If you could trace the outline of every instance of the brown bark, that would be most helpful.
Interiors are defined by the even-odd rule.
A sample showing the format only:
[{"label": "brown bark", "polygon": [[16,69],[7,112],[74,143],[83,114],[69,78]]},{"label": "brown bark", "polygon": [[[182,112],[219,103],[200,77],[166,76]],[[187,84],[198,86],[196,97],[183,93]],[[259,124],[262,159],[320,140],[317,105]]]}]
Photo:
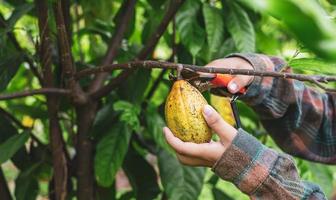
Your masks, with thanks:
[{"label": "brown bark", "polygon": [[[79,200],[89,200],[94,199],[95,193],[94,189],[93,152],[93,145],[90,137],[89,136],[91,127],[97,112],[98,108],[98,100],[94,101],[90,101],[90,102],[84,105],[78,106],[76,110],[77,118],[78,134],[76,150],[77,152],[77,174],[78,182],[77,186],[78,190],[77,192],[77,196]],[[126,31],[128,23],[134,11],[136,0],[126,0],[122,6],[120,15],[121,17],[117,26],[116,32],[113,36],[105,56],[102,63],[105,64],[111,63],[117,54],[122,40]],[[108,75],[107,73],[103,73],[96,76],[90,85],[89,91],[94,91],[101,86]]]},{"label": "brown bark", "polygon": [[24,91],[11,93],[7,94],[1,94],[0,97],[0,101],[2,100],[6,100],[20,98],[29,96],[40,95],[54,94],[56,95],[69,96],[70,94],[70,90],[63,89],[57,88],[40,88],[42,89],[30,90]]},{"label": "brown bark", "polygon": [[78,131],[78,137],[76,149],[77,153],[76,157],[77,171],[77,196],[79,200],[90,200],[94,199],[94,182],[93,159],[93,146],[92,141],[89,135],[91,127],[95,117],[97,108],[97,103],[92,102],[91,107],[90,105],[80,106],[76,108],[77,119]]},{"label": "brown bark", "polygon": [[[58,96],[49,94],[47,97],[47,103],[49,123],[50,144],[51,144],[52,155],[54,174],[54,188],[55,196],[54,194],[56,200],[65,200],[67,196],[67,182],[68,172],[64,141],[62,137],[62,131],[59,123],[58,114],[59,104],[59,100]],[[50,33],[48,25],[48,6],[46,1],[42,0],[36,0],[36,5],[38,12],[39,25],[40,35],[41,44],[39,49],[40,61],[43,68],[43,87],[54,87],[54,82],[52,69],[51,52],[51,48]]]},{"label": "brown bark", "polygon": [[75,71],[76,71],[72,56],[69,40],[68,35],[66,29],[67,24],[66,26],[64,19],[62,7],[62,2],[63,1],[59,0],[55,3],[54,8],[54,10],[56,21],[57,30],[58,34],[57,33],[59,52],[60,56],[60,60],[62,71],[63,72],[66,84],[66,87],[70,89],[71,90],[72,100],[75,104],[80,105],[87,103],[87,98],[81,87],[77,81],[74,78]]},{"label": "brown bark", "polygon": [[[187,64],[175,63],[148,60],[146,61],[135,61],[127,63],[119,64],[113,64],[80,71],[76,74],[76,78],[80,78],[87,75],[91,74],[111,71],[119,69],[126,71],[133,69],[140,68],[145,68],[149,69],[153,68],[172,69],[176,69],[180,66],[183,66],[183,71],[191,75],[196,76],[193,78],[197,78],[198,74],[195,72],[217,73],[235,75],[247,75],[252,76],[271,77],[275,77],[287,79],[293,79],[301,81],[305,81],[310,82],[325,90],[329,92],[335,92],[335,89],[327,88],[320,83],[336,82],[336,76],[316,75],[297,74],[293,73],[284,72],[262,71],[245,69],[223,68],[219,68],[207,66],[208,67]],[[99,93],[97,90],[96,94],[92,94],[93,97],[98,98],[104,93]],[[115,87],[119,82],[113,79],[111,82]],[[124,78],[119,80],[121,81],[123,80],[128,77],[122,77]]]}]

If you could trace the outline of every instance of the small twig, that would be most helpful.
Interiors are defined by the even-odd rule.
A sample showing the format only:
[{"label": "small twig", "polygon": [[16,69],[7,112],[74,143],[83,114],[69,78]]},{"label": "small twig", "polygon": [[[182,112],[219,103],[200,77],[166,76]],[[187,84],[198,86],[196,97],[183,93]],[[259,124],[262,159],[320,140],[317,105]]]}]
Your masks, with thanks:
[{"label": "small twig", "polygon": [[160,73],[156,80],[154,82],[151,88],[145,98],[146,100],[150,100],[154,94],[154,93],[158,87],[164,76],[167,70],[168,69],[163,69]]},{"label": "small twig", "polygon": [[[275,77],[289,79],[293,79],[301,81],[305,81],[310,82],[315,84],[319,87],[327,91],[332,92],[336,92],[336,89],[327,88],[320,84],[315,83],[321,83],[336,82],[336,76],[317,75],[313,75],[299,74],[279,72],[269,71],[263,71],[243,69],[224,68],[208,67],[186,64],[175,63],[155,61],[148,60],[146,61],[135,61],[127,63],[119,64],[114,64],[102,66],[90,69],[86,69],[81,71],[76,74],[77,79],[88,75],[93,74],[104,72],[110,72],[114,70],[120,69],[127,70],[139,68],[145,68],[150,69],[154,68],[171,69],[176,69],[182,65],[184,70],[191,72],[198,72],[217,73],[237,75],[259,76],[264,77]],[[113,86],[118,83],[113,82]],[[103,94],[99,94],[97,97],[101,96]],[[122,77],[121,81],[126,77]],[[111,83],[107,84],[111,86]],[[105,93],[108,91],[104,91]]]},{"label": "small twig", "polygon": [[316,81],[325,83],[327,82],[336,81],[336,76],[312,75],[301,74],[287,73],[268,71],[263,71],[243,69],[225,68],[220,68],[208,66],[208,67],[186,64],[165,62],[157,61],[147,60],[145,61],[135,61],[127,63],[115,64],[100,66],[95,68],[82,70],[77,73],[76,76],[77,79],[93,74],[105,72],[109,72],[122,69],[124,70],[138,68],[145,68],[150,69],[154,68],[171,69],[177,69],[179,65],[182,65],[184,69],[190,72],[195,72],[218,73],[236,75],[260,76],[263,77],[274,77],[294,79],[302,81],[309,81],[313,82]]},{"label": "small twig", "polygon": [[[35,64],[34,65],[34,60],[27,55],[22,48],[18,42],[13,32],[7,32],[7,36],[12,43],[16,49],[18,51],[22,53],[23,54],[23,58],[28,64],[31,71],[36,77],[42,85],[43,81],[43,79]],[[6,28],[7,26],[6,22],[2,14],[0,12],[0,27],[2,28]]]},{"label": "small twig", "polygon": [[[155,47],[159,41],[160,38],[163,34],[167,28],[170,22],[173,18],[178,10],[181,6],[185,0],[172,0],[170,5],[168,9],[161,22],[155,31],[153,32],[143,48],[139,53],[136,58],[136,60],[140,60],[145,59],[154,51]],[[129,69],[131,70],[126,70],[124,71],[115,78],[112,81],[95,92],[94,91],[91,95],[98,99],[104,97],[125,79],[131,75],[134,71],[133,69]]]},{"label": "small twig", "polygon": [[0,101],[5,100],[20,98],[29,96],[38,95],[56,94],[59,95],[66,95],[64,96],[70,95],[70,90],[63,89],[57,88],[42,88],[40,89],[30,90],[18,92],[7,94],[1,94],[0,97]]},{"label": "small twig", "polygon": [[318,86],[320,88],[328,92],[336,92],[336,89],[329,88],[325,86],[316,80],[311,80],[313,81],[309,81],[311,82]]},{"label": "small twig", "polygon": [[109,93],[112,89],[122,81],[126,79],[127,78],[129,74],[128,73],[127,74],[128,70],[125,70],[126,73],[122,73],[115,78],[113,79],[106,85],[99,90],[91,94],[90,93],[91,98],[95,100],[99,99],[103,96],[104,96]]},{"label": "small twig", "polygon": [[[128,25],[130,22],[132,16],[135,12],[135,8],[136,0],[125,0],[117,15],[116,20],[118,22],[116,27],[117,27],[108,47],[108,49],[102,62],[103,65],[107,64],[112,63],[114,59],[117,55],[120,48],[121,43],[127,30]],[[107,78],[109,74],[107,73],[100,73],[102,74],[97,74],[97,75],[93,80],[90,85],[88,91],[90,93],[94,92],[101,88],[104,84],[105,79]]]},{"label": "small twig", "polygon": [[6,118],[11,121],[20,128],[22,129],[26,129],[28,127],[26,127],[17,119],[10,113],[4,109],[0,107],[0,114],[2,114]]},{"label": "small twig", "polygon": [[44,145],[32,132],[32,128],[24,126],[20,121],[9,112],[4,109],[0,107],[0,114],[4,115],[8,120],[12,121],[15,125],[21,129],[28,131],[29,131],[31,139],[37,143],[41,146],[45,146]]},{"label": "small twig", "polygon": [[141,50],[137,57],[138,60],[146,59],[153,51],[161,36],[162,36],[171,20],[172,20],[178,10],[181,6],[183,4],[184,0],[173,0],[167,11],[160,24],[157,28],[155,32],[153,32],[145,47]]}]

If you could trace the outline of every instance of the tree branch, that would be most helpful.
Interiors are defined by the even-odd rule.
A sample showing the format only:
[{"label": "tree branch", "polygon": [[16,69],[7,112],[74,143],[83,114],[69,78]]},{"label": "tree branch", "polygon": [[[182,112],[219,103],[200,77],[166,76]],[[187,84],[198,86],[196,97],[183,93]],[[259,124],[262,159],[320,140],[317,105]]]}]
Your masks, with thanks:
[{"label": "tree branch", "polygon": [[[170,22],[173,18],[178,10],[181,6],[185,0],[172,0],[171,4],[161,22],[157,28],[156,31],[153,32],[145,46],[139,53],[136,59],[137,60],[141,60],[145,59],[154,51],[155,47],[159,41],[160,38],[163,34],[167,28]],[[110,93],[115,87],[115,86],[119,85],[121,81],[125,79],[133,73],[135,71],[132,69],[128,70],[125,70],[115,78],[109,83],[101,88],[97,91],[91,94],[94,98],[98,98],[98,99],[103,97]]]},{"label": "tree branch", "polygon": [[[154,82],[148,93],[145,98],[145,100],[149,101],[151,99],[159,85],[163,78],[167,70],[168,69],[162,69],[162,70],[157,78]],[[144,107],[148,106],[147,105],[147,102],[145,102]]]},{"label": "tree branch", "polygon": [[[104,86],[99,90],[91,94],[90,97],[95,100],[97,100],[109,93],[114,87],[124,80],[128,79],[126,78],[131,74],[127,73],[124,73],[122,72],[115,78],[111,80],[108,84]],[[127,72],[130,70],[126,71]]]},{"label": "tree branch", "polygon": [[[53,178],[54,195],[56,200],[65,200],[67,197],[68,165],[64,139],[63,141],[62,131],[58,117],[59,107],[59,97],[54,95],[47,95],[47,102],[49,125],[50,144],[51,146],[54,175],[53,173],[54,180]],[[39,31],[41,40],[41,45],[39,53],[40,57],[40,61],[43,68],[44,82],[43,87],[54,87],[54,75],[52,69],[52,57],[51,50],[50,33],[48,23],[48,6],[46,1],[42,0],[36,0],[36,4],[38,12]],[[65,27],[62,27],[59,31],[59,38],[62,38],[62,45],[60,45],[60,51],[62,55],[62,60],[61,62],[63,67],[71,70],[72,66],[64,67],[64,64],[70,64],[72,62],[70,54],[70,63],[69,62],[69,57],[64,56],[63,54],[69,53],[69,46],[65,33]],[[60,1],[58,1],[57,4],[56,20],[58,25],[64,23],[62,21],[62,17]]]},{"label": "tree branch", "polygon": [[173,0],[170,6],[162,20],[162,21],[155,31],[150,37],[150,38],[146,44],[146,45],[140,52],[137,57],[138,60],[142,60],[147,58],[154,50],[156,45],[163,34],[167,28],[170,22],[173,18],[180,7],[183,4],[184,0]]},{"label": "tree branch", "polygon": [[0,114],[1,114],[7,118],[7,119],[11,121],[20,128],[22,129],[26,129],[26,127],[22,125],[23,124],[10,113],[4,109],[0,107]]},{"label": "tree branch", "polygon": [[63,17],[66,31],[67,32],[67,36],[68,40],[70,46],[71,45],[72,33],[72,22],[70,13],[70,9],[71,5],[70,4],[70,0],[61,0],[62,10]]},{"label": "tree branch", "polygon": [[88,101],[86,95],[79,84],[74,78],[75,71],[75,67],[74,63],[72,59],[72,55],[68,36],[66,29],[63,12],[62,5],[62,0],[57,0],[57,1],[54,6],[54,11],[55,15],[58,34],[58,38],[60,57],[60,61],[66,80],[66,84],[68,88],[73,92],[71,93],[73,102],[78,105],[84,104]]},{"label": "tree branch", "polygon": [[7,94],[1,94],[0,97],[0,101],[5,100],[20,98],[29,96],[40,95],[45,95],[49,94],[69,96],[71,93],[71,91],[66,89],[54,88],[40,88],[42,89],[30,90],[24,91],[11,93]]},{"label": "tree branch", "polygon": [[[307,81],[316,84],[316,82],[325,83],[332,82],[336,82],[336,76],[314,75],[299,74],[278,72],[268,71],[263,71],[243,69],[223,68],[207,67],[187,64],[164,62],[146,60],[148,61],[135,61],[127,63],[119,64],[115,64],[97,67],[92,69],[86,69],[81,71],[76,74],[76,78],[80,78],[91,74],[111,71],[119,69],[127,70],[131,69],[140,68],[145,68],[149,69],[153,68],[172,69],[177,69],[178,66],[183,65],[183,71],[186,72],[193,73],[198,72],[217,73],[235,75],[247,75],[252,76],[271,77],[275,77],[289,79],[294,79],[302,81]],[[327,90],[332,90],[331,88]],[[197,74],[194,75],[197,76]]]},{"label": "tree branch", "polygon": [[0,107],[0,114],[4,115],[8,120],[12,121],[15,125],[21,129],[26,130],[30,132],[30,135],[31,139],[37,143],[42,146],[46,146],[31,132],[31,128],[29,127],[24,126],[19,120],[14,117],[11,113]]},{"label": "tree branch", "polygon": [[80,106],[76,108],[77,119],[76,123],[78,127],[77,133],[76,158],[77,185],[78,190],[77,191],[77,196],[78,200],[89,200],[94,199],[94,182],[93,159],[94,154],[93,151],[94,148],[93,143],[90,137],[90,131],[93,122],[95,118],[98,106],[98,103],[91,102],[93,103],[84,106]]},{"label": "tree branch", "polygon": [[[126,0],[123,4],[119,10],[118,16],[118,22],[119,22],[116,27],[117,27],[115,33],[112,38],[105,56],[102,62],[103,65],[109,64],[113,62],[114,59],[118,52],[120,45],[128,26],[130,20],[134,12],[136,0]],[[107,73],[101,73],[96,76],[90,85],[89,90],[87,91],[91,92],[95,91],[100,88],[103,84],[106,78],[109,74]]]},{"label": "tree branch", "polygon": [[[76,158],[77,162],[77,172],[78,182],[77,186],[78,190],[77,192],[77,196],[79,200],[94,199],[94,187],[93,164],[93,149],[94,149],[92,141],[90,137],[90,130],[96,114],[98,107],[98,101],[92,101],[86,105],[80,106],[76,108],[78,130],[76,150],[77,152]],[[107,51],[105,57],[102,62],[103,64],[107,64],[111,63],[116,56],[120,47],[121,42],[123,38],[127,28],[133,12],[134,12],[136,0],[126,0],[120,9],[118,14],[119,18],[116,29]],[[102,86],[105,80],[109,73],[103,73],[96,76],[90,85],[88,91],[91,92],[95,91]]]}]

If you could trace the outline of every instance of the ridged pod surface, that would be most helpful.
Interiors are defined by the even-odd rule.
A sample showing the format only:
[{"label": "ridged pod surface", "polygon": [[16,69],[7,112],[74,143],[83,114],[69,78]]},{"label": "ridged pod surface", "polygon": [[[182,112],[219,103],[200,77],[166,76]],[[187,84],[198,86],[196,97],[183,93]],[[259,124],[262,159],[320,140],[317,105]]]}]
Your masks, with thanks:
[{"label": "ridged pod surface", "polygon": [[167,98],[165,106],[165,114],[166,122],[168,126],[171,130],[175,136],[186,142],[205,143],[210,141],[212,135],[211,130],[208,126],[202,114],[202,110],[204,106],[208,104],[206,100],[198,90],[186,81],[182,80],[179,80],[174,83],[170,92]]}]

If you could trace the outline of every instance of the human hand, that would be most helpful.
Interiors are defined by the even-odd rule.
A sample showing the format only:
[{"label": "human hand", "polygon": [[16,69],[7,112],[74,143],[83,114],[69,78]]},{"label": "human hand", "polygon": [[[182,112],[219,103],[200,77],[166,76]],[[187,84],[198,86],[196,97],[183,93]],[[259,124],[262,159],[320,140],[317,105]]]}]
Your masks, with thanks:
[{"label": "human hand", "polygon": [[[227,58],[219,59],[212,61],[206,65],[206,67],[210,67],[227,68],[242,69],[246,69],[253,70],[254,69],[252,65],[247,61],[239,57],[231,57]],[[232,75],[233,79],[229,82],[228,87],[229,92],[233,94],[234,94],[250,84],[253,80],[253,76],[241,75]]]},{"label": "human hand", "polygon": [[170,146],[175,150],[177,157],[181,163],[188,165],[195,166],[203,166],[212,167],[231,143],[233,139],[237,134],[237,130],[222,119],[220,115],[210,106],[206,105],[203,109],[203,115],[206,121],[209,126],[219,137],[221,141],[212,141],[208,143],[203,143],[199,144],[190,142],[184,142],[178,138],[173,135],[169,128],[165,127],[163,129],[164,134],[167,141]]}]

